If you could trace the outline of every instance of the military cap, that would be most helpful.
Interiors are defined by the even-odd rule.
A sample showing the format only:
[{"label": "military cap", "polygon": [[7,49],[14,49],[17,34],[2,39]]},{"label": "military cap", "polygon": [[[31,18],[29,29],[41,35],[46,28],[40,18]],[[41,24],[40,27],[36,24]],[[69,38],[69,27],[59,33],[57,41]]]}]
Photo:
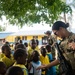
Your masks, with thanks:
[{"label": "military cap", "polygon": [[51,34],[51,31],[45,31],[47,32],[43,32],[46,34]]}]

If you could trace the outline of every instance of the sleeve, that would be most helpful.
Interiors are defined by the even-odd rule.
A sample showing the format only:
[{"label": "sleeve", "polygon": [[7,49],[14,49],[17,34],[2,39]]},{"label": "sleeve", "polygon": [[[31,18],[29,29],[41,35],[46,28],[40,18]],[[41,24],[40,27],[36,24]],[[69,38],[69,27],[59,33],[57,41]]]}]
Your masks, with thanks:
[{"label": "sleeve", "polygon": [[27,69],[23,69],[24,75],[28,75],[28,70]]},{"label": "sleeve", "polygon": [[52,54],[50,54],[50,60],[53,60]]}]

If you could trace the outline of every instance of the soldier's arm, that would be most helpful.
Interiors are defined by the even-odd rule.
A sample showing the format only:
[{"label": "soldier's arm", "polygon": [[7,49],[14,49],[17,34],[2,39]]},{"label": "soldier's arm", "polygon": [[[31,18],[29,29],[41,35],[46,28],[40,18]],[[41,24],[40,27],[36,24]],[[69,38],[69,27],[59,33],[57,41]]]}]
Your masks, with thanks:
[{"label": "soldier's arm", "polygon": [[51,67],[59,64],[59,60],[57,60],[59,59],[55,60],[47,65],[43,65],[37,68],[37,70],[45,68],[50,68]]},{"label": "soldier's arm", "polygon": [[47,68],[58,65],[59,64],[59,60],[58,59],[51,62],[51,63],[45,66],[45,68]]},{"label": "soldier's arm", "polygon": [[74,33],[69,41],[69,45],[68,43],[69,47],[71,47],[74,51],[75,49],[75,35]]}]

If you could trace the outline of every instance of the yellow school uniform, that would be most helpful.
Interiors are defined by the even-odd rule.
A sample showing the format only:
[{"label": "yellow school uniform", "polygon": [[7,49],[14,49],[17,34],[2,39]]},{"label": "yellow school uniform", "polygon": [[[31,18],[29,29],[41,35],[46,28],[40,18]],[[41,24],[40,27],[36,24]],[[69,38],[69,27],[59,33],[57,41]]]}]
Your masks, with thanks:
[{"label": "yellow school uniform", "polygon": [[[41,55],[40,56],[40,60],[42,64],[46,65],[50,63],[49,60],[48,56],[46,55],[45,57]],[[43,71],[42,74],[45,74],[45,71]]]},{"label": "yellow school uniform", "polygon": [[0,59],[4,57],[4,54],[2,53],[0,53]]},{"label": "yellow school uniform", "polygon": [[[30,56],[34,50],[30,47],[28,51],[28,56]],[[37,47],[34,49],[40,53],[40,49]]]},{"label": "yellow school uniform", "polygon": [[26,67],[24,66],[26,65],[18,64],[15,63],[13,66],[17,66],[21,68],[22,68],[22,69],[24,73],[24,75],[28,75],[28,72]]},{"label": "yellow school uniform", "polygon": [[7,68],[13,65],[15,61],[12,55],[11,54],[11,58],[9,58],[4,55],[4,57],[0,60],[4,62]]},{"label": "yellow school uniform", "polygon": [[48,56],[46,55],[45,57],[41,55],[40,58],[40,60],[42,64],[46,64],[46,65],[50,63],[49,60]]}]

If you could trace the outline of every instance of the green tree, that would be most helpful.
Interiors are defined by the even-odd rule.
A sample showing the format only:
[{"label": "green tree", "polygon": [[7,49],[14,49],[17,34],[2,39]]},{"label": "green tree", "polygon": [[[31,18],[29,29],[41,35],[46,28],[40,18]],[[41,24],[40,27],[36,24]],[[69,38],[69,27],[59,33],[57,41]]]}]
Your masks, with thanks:
[{"label": "green tree", "polygon": [[0,17],[3,15],[5,15],[8,20],[9,18],[9,22],[13,24],[15,24],[22,27],[24,24],[39,23],[42,21],[42,22],[45,21],[45,22],[50,24],[51,26],[53,22],[58,19],[59,16],[62,12],[67,13],[72,13],[71,7],[69,5],[65,5],[67,4],[61,0],[0,0]]}]

